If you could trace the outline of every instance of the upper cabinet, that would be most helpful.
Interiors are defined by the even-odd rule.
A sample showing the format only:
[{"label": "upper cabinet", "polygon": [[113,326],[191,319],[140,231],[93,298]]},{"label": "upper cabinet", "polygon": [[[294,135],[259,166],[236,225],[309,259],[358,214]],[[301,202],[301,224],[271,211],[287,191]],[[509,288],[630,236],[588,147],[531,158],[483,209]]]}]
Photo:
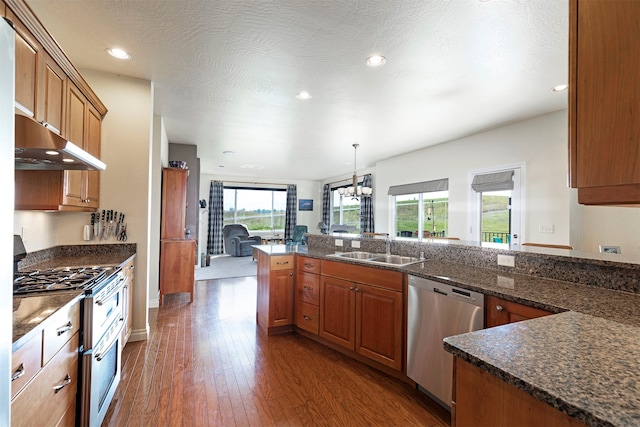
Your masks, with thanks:
[{"label": "upper cabinet", "polygon": [[569,185],[578,189],[578,203],[592,205],[640,205],[640,93],[638,89],[640,75],[640,2],[631,0],[570,0],[569,117]]},{"label": "upper cabinet", "polygon": [[[101,124],[106,108],[23,0],[4,0],[1,9],[13,23],[16,30],[16,80],[15,113],[32,117],[52,131],[67,139],[97,158],[101,156]],[[17,170],[16,174],[15,209],[22,210],[95,211],[99,206],[99,171],[93,171]]]}]

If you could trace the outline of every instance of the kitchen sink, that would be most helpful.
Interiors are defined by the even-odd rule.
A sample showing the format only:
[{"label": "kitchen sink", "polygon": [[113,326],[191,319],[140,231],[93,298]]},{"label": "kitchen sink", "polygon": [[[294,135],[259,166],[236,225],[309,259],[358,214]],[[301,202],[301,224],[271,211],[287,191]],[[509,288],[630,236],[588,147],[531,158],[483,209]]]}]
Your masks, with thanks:
[{"label": "kitchen sink", "polygon": [[375,253],[357,251],[353,252],[340,253],[329,255],[335,257],[355,260],[367,263],[380,264],[398,266],[404,266],[423,261],[418,258],[414,257],[395,255],[390,255]]}]

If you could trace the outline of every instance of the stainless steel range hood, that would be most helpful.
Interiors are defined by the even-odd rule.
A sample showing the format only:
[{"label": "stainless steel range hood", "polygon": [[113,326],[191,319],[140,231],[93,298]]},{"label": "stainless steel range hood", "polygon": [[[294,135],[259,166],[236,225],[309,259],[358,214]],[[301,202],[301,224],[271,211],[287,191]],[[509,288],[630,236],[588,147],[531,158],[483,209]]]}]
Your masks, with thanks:
[{"label": "stainless steel range hood", "polygon": [[33,119],[16,113],[15,118],[15,168],[22,170],[96,170],[100,171],[105,170],[106,164],[71,142],[66,140]]}]

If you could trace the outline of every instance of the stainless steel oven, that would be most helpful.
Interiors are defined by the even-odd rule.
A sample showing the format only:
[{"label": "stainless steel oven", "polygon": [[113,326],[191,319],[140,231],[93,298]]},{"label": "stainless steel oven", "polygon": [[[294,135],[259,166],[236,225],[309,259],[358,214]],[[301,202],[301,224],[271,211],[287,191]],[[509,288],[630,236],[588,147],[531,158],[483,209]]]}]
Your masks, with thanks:
[{"label": "stainless steel oven", "polygon": [[83,311],[84,331],[81,364],[80,410],[79,421],[80,426],[96,427],[100,426],[119,383],[121,366],[122,332],[124,326],[123,295],[124,288],[127,283],[127,277],[121,270],[117,270],[114,274],[110,275],[105,284],[101,284],[92,291],[86,294],[83,304]]}]

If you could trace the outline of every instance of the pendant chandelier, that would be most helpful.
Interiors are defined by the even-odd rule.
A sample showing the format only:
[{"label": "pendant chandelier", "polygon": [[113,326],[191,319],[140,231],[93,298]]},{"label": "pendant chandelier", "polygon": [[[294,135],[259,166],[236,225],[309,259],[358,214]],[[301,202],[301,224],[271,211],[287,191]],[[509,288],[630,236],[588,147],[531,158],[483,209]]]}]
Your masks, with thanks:
[{"label": "pendant chandelier", "polygon": [[347,187],[343,187],[338,189],[339,194],[342,195],[350,196],[354,199],[358,200],[358,197],[370,197],[372,194],[372,188],[358,185],[358,178],[356,172],[356,151],[360,144],[355,143],[351,145],[354,147],[354,172],[352,178],[352,185]]}]

